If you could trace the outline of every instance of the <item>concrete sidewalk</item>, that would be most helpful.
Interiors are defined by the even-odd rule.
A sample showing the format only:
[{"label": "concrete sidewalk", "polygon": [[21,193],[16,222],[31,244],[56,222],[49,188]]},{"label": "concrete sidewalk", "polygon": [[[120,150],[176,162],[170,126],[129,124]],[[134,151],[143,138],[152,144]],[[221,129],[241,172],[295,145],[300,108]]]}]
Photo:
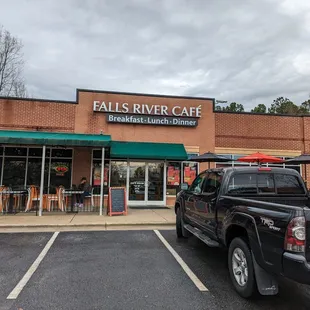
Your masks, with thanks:
[{"label": "concrete sidewalk", "polygon": [[117,216],[106,216],[108,215],[99,216],[98,213],[80,213],[76,214],[58,213],[49,214],[45,212],[42,217],[37,216],[33,213],[19,213],[15,215],[6,215],[0,216],[0,232],[31,230],[37,231],[38,229],[51,230],[79,230],[83,229],[92,230],[118,229],[122,228],[133,229],[140,226],[146,228],[148,225],[150,228],[159,227],[171,227],[175,225],[175,216],[173,207],[168,209],[148,209],[144,210],[138,209],[129,209],[127,217],[123,215]]}]

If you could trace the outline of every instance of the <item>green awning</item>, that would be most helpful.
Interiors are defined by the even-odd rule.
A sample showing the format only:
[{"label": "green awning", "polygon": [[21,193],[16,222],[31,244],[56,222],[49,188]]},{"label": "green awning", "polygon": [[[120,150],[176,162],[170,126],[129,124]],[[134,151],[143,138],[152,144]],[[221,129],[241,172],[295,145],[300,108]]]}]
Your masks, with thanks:
[{"label": "green awning", "polygon": [[0,130],[0,143],[3,144],[43,145],[62,146],[72,146],[95,147],[104,147],[109,145],[111,140],[111,136],[98,134],[99,135],[89,134],[63,133],[46,132],[32,131],[16,131]]},{"label": "green awning", "polygon": [[187,160],[188,158],[186,151],[183,144],[154,143],[146,142],[125,142],[111,141],[111,150],[110,154],[111,158],[118,159],[134,159],[167,160]]}]

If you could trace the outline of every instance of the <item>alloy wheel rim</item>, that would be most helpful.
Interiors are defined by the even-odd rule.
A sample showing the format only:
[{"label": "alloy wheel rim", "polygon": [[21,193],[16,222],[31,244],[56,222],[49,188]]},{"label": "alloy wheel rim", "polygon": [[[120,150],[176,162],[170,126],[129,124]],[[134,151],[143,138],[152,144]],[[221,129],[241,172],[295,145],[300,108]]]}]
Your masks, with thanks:
[{"label": "alloy wheel rim", "polygon": [[246,258],[244,252],[239,248],[235,248],[233,252],[232,259],[232,266],[234,277],[239,286],[245,286],[248,280],[248,267]]}]

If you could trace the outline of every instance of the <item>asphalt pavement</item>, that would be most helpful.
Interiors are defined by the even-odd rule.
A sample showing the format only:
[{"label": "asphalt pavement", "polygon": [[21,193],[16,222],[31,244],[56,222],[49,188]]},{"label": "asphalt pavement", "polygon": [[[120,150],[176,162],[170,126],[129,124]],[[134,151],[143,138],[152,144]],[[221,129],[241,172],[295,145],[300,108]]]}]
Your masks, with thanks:
[{"label": "asphalt pavement", "polygon": [[8,300],[7,297],[15,288],[51,238],[54,233],[28,233],[0,234],[0,310],[21,309],[25,310],[50,309],[82,310],[92,309],[205,309],[209,310],[218,309],[299,309],[297,310],[310,309],[310,287],[297,284],[285,279],[280,279],[279,296],[260,297],[250,301],[244,300],[235,293],[230,282],[227,266],[227,255],[225,251],[208,247],[194,237],[187,240],[177,240],[174,230],[159,231],[165,239],[208,290],[201,292],[153,230],[135,231],[124,231],[60,232],[38,267],[31,276],[15,300]]}]

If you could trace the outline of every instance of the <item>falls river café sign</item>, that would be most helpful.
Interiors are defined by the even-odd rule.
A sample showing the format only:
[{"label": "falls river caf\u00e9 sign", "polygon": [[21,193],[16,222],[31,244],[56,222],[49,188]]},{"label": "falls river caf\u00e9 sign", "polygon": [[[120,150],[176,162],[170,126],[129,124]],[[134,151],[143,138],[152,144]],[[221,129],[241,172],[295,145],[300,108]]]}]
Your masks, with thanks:
[{"label": "falls river caf\u00e9 sign", "polygon": [[201,105],[196,107],[181,107],[177,105],[172,107],[164,105],[134,104],[130,106],[128,103],[93,101],[93,111],[98,112],[106,113],[106,118],[107,122],[112,123],[138,124],[151,125],[181,126],[188,127],[196,127],[198,124],[198,120],[201,116]]}]

